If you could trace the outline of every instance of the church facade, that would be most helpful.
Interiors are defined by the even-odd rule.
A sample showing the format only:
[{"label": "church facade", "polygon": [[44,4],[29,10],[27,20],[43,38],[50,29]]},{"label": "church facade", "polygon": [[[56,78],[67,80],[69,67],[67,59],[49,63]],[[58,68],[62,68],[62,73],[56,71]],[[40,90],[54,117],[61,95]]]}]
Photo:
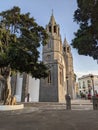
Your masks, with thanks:
[{"label": "church facade", "polygon": [[57,24],[53,15],[53,13],[50,18],[49,24],[46,26],[46,30],[49,35],[48,45],[47,43],[47,45],[43,47],[42,59],[43,61],[47,66],[49,70],[49,74],[47,78],[45,79],[41,79],[40,82],[39,97],[39,101],[42,102],[61,102],[65,101],[65,96],[68,92],[70,95],[72,99],[74,96],[74,77],[73,62],[73,58],[71,53],[71,49],[66,40],[66,37],[63,44],[62,41],[60,33],[60,28],[58,24]]}]

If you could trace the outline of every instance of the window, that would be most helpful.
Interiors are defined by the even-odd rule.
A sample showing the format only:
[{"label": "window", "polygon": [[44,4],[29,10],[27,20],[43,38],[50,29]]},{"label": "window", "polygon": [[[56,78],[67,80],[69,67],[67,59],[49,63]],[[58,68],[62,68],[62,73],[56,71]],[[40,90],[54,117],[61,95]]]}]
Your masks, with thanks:
[{"label": "window", "polygon": [[54,26],[54,33],[56,33],[56,26]]},{"label": "window", "polygon": [[79,87],[81,90],[81,83],[79,81]]},{"label": "window", "polygon": [[62,84],[62,73],[60,71],[60,84]]},{"label": "window", "polygon": [[63,49],[64,53],[66,50],[66,48],[64,46]]},{"label": "window", "polygon": [[69,47],[67,47],[67,53],[69,53]]},{"label": "window", "polygon": [[51,48],[52,44],[52,40],[50,39],[47,45],[48,48]]},{"label": "window", "polygon": [[51,32],[51,26],[49,26],[49,32]]},{"label": "window", "polygon": [[48,82],[50,85],[51,81],[51,71],[49,71],[48,74]]},{"label": "window", "polygon": [[63,82],[63,71],[60,67],[60,83],[62,86]]},{"label": "window", "polygon": [[83,80],[83,89],[85,89],[85,82]]},{"label": "window", "polygon": [[88,85],[90,83],[92,82],[89,80],[87,80]]},{"label": "window", "polygon": [[87,80],[88,88],[92,87],[91,86],[91,81],[89,80]]}]

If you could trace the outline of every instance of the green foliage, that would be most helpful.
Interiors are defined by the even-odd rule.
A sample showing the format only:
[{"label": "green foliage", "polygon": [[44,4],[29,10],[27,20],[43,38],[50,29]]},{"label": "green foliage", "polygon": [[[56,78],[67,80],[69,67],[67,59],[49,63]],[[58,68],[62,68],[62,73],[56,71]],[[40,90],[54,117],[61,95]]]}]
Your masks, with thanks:
[{"label": "green foliage", "polygon": [[75,38],[72,41],[72,46],[77,49],[79,54],[86,55],[88,55],[94,58],[95,59],[97,59],[98,57],[98,0],[77,0],[77,3],[78,7],[76,11],[74,13],[74,21],[78,23],[80,27],[75,34]]},{"label": "green foliage", "polygon": [[0,20],[0,68],[6,67],[10,66],[11,69],[15,71],[30,73],[33,76],[31,77],[39,78],[43,77],[44,78],[48,75],[47,72],[47,68],[43,63],[38,61],[40,54],[38,50],[38,48],[42,45],[40,44],[44,45],[47,44],[48,35],[43,27],[38,25],[35,21],[33,17],[30,17],[30,13],[22,14],[21,15],[20,8],[18,7],[13,7],[12,9],[5,11],[1,12],[0,15],[1,19]]}]

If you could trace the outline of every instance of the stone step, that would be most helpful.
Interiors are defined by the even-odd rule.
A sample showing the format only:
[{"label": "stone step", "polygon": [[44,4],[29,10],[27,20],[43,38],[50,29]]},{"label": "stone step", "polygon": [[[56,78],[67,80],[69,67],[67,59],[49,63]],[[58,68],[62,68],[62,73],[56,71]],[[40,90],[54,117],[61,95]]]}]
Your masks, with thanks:
[{"label": "stone step", "polygon": [[[66,104],[67,103],[63,103],[53,102],[22,102],[26,108],[27,106],[30,107],[30,106],[35,107],[48,106],[65,106]],[[93,104],[90,102],[71,102],[71,105],[85,105],[83,106],[88,105],[89,106]]]},{"label": "stone step", "polygon": [[55,106],[60,105],[65,105],[67,103],[63,103],[53,102],[21,102],[25,105],[23,106],[29,106],[27,107],[32,106],[34,107],[37,106],[35,107],[40,106],[48,106],[57,105]]}]

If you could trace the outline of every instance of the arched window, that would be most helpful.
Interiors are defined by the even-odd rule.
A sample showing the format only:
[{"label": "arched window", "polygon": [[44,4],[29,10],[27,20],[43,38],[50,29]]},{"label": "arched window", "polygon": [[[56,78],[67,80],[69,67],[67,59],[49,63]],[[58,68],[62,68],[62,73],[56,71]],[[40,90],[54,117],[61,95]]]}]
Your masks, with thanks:
[{"label": "arched window", "polygon": [[85,87],[85,82],[83,80],[83,87],[82,85],[83,89],[85,89],[86,85]]},{"label": "arched window", "polygon": [[89,80],[87,80],[87,83],[90,84],[92,82]]},{"label": "arched window", "polygon": [[60,67],[60,83],[62,86],[63,82],[63,71]]},{"label": "arched window", "polygon": [[63,49],[64,53],[66,50],[66,48],[64,46]]},{"label": "arched window", "polygon": [[79,81],[79,87],[81,90],[81,83]]},{"label": "arched window", "polygon": [[62,84],[62,74],[60,70],[60,84]]},{"label": "arched window", "polygon": [[54,33],[58,32],[56,30],[56,26],[54,26]]},{"label": "arched window", "polygon": [[51,26],[49,26],[49,32],[51,32]]},{"label": "arched window", "polygon": [[69,53],[69,47],[67,47],[67,53]]},{"label": "arched window", "polygon": [[48,74],[48,83],[51,83],[51,71],[49,71]]},{"label": "arched window", "polygon": [[51,38],[50,41],[48,43],[48,48],[51,48]]}]

